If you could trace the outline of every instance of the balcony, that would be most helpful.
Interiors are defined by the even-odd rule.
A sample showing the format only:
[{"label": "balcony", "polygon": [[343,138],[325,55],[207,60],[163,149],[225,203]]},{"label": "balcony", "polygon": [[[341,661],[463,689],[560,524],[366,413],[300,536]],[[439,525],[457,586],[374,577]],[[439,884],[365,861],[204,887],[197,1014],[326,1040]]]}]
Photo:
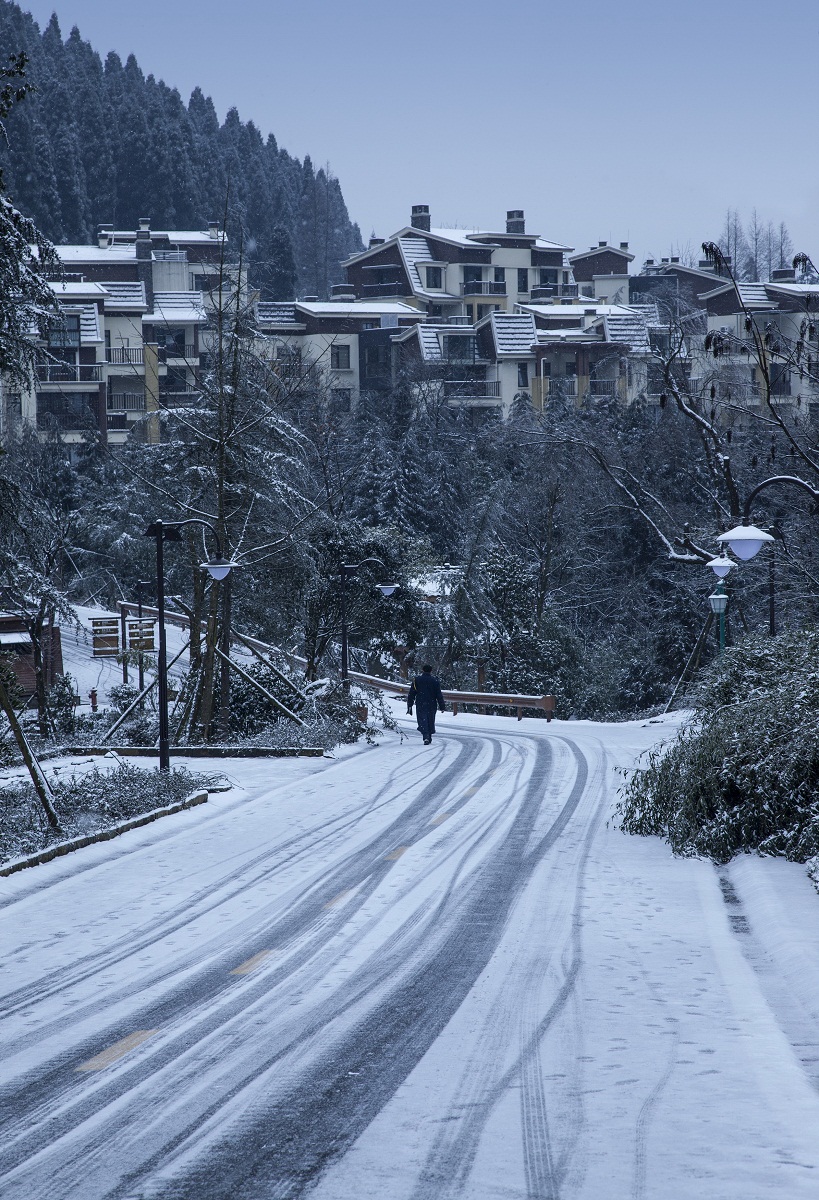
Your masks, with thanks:
[{"label": "balcony", "polygon": [[362,298],[393,298],[404,294],[404,286],[401,280],[395,280],[394,282],[388,283],[366,284],[359,288]]},{"label": "balcony", "polygon": [[36,369],[37,381],[45,383],[57,383],[61,384],[80,383],[91,383],[100,382],[102,366],[98,364],[81,364],[59,363],[38,363]]},{"label": "balcony", "polygon": [[109,396],[107,400],[107,407],[109,411],[120,412],[130,412],[145,411],[145,394],[140,392],[128,392],[126,393],[115,393]]},{"label": "balcony", "polygon": [[497,296],[505,296],[507,293],[507,286],[505,282],[501,282],[477,280],[464,281],[461,286],[461,291],[463,296],[482,296],[486,295]]},{"label": "balcony", "polygon": [[154,250],[153,255],[154,261],[161,262],[166,262],[185,263],[188,261],[187,256],[187,251],[183,250]]},{"label": "balcony", "polygon": [[113,365],[144,365],[144,355],[142,347],[110,347],[108,350],[108,362]]},{"label": "balcony", "polygon": [[531,291],[531,299],[533,302],[543,300],[547,300],[557,298],[577,298],[579,294],[579,285],[575,284],[559,284],[542,285],[533,287]]},{"label": "balcony", "polygon": [[159,362],[165,362],[172,360],[198,361],[198,355],[194,344],[184,344],[171,343],[159,348]]},{"label": "balcony", "polygon": [[500,381],[492,381],[480,380],[472,381],[468,380],[460,381],[446,380],[443,384],[443,392],[445,400],[481,400],[500,399]]},{"label": "balcony", "polygon": [[591,378],[589,384],[589,388],[591,396],[601,397],[608,396],[612,397],[617,395],[617,379],[597,379]]}]

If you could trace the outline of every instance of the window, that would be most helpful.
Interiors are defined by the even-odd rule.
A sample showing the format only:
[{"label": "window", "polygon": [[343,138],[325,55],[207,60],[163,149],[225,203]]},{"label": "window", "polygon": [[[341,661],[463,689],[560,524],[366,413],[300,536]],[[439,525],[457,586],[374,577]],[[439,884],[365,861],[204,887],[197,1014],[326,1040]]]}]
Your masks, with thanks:
[{"label": "window", "polygon": [[[193,291],[207,292],[214,291],[218,291],[220,277],[217,272],[212,274],[195,274],[191,276],[191,286]],[[229,286],[229,281],[225,278],[225,288]]]},{"label": "window", "polygon": [[157,345],[165,347],[166,352],[173,352],[178,356],[185,357],[186,353],[186,332],[184,328],[170,328],[159,329],[156,335]]},{"label": "window", "polygon": [[48,334],[48,344],[50,349],[78,348],[80,344],[80,315],[76,313],[66,313],[59,319],[50,324]]},{"label": "window", "polygon": [[528,362],[518,362],[518,388],[529,388],[529,377]]},{"label": "window", "polygon": [[352,389],[348,388],[335,388],[331,390],[331,400],[334,410],[340,412],[350,412],[352,399]]},{"label": "window", "polygon": [[482,272],[483,270],[481,266],[464,266],[464,282],[469,283],[482,282]]},{"label": "window", "polygon": [[497,283],[505,283],[505,268],[501,267],[494,267],[494,281]]},{"label": "window", "polygon": [[566,376],[573,377],[577,375],[576,364],[574,361],[568,361],[565,365],[565,372]]},{"label": "window", "polygon": [[517,291],[520,293],[526,293],[529,289],[528,268],[518,268],[517,273]]},{"label": "window", "polygon": [[543,377],[548,378],[551,376],[551,363],[547,361],[543,361],[541,364],[541,373]]},{"label": "window", "polygon": [[350,370],[350,345],[331,345],[331,368],[335,370]]},{"label": "window", "polygon": [[558,271],[552,268],[540,268],[539,273],[539,283],[541,287],[556,286],[558,282]]},{"label": "window", "polygon": [[41,429],[55,428],[62,431],[97,427],[98,423],[94,406],[99,399],[95,393],[74,393],[70,395],[55,393],[37,393],[37,426]]},{"label": "window", "polygon": [[462,362],[474,361],[477,356],[477,343],[474,337],[466,335],[449,335],[444,337],[444,356],[447,361]]},{"label": "window", "polygon": [[425,268],[426,278],[426,287],[429,289],[440,289],[442,286],[442,268],[437,266],[428,266]]}]

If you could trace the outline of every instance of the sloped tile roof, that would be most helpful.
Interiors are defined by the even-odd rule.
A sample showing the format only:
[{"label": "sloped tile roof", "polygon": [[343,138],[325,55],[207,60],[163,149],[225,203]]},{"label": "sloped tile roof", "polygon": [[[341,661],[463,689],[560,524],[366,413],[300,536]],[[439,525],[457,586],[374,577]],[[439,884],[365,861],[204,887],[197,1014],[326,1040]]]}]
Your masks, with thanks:
[{"label": "sloped tile roof", "polygon": [[534,317],[529,313],[509,313],[493,312],[490,317],[496,350],[499,357],[506,356],[524,357],[532,354],[532,346],[536,340]]},{"label": "sloped tile roof", "polygon": [[123,282],[115,281],[103,283],[105,290],[108,294],[105,303],[107,309],[119,309],[124,308],[133,309],[138,308],[147,309],[147,305],[144,285],[142,281]]},{"label": "sloped tile roof", "polygon": [[604,326],[607,341],[623,343],[628,344],[632,353],[637,354],[651,354],[651,348],[646,320],[642,314],[631,309],[624,309],[616,313],[609,313],[604,316]]},{"label": "sloped tile roof", "polygon": [[76,305],[60,304],[60,310],[66,314],[80,314],[80,337],[83,344],[94,342],[99,342],[103,340],[100,334],[98,319],[98,311],[96,305]]}]

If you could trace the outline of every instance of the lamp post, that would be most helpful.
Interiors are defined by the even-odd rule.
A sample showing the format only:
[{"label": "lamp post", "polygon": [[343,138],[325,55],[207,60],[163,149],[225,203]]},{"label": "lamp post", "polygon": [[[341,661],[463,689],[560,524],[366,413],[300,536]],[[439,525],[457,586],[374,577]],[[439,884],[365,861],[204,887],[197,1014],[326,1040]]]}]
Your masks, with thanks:
[{"label": "lamp post", "polygon": [[[367,558],[358,563],[352,564],[341,564],[339,569],[340,589],[341,633],[341,672],[342,686],[345,692],[349,692],[348,647],[347,597],[347,582],[350,577],[355,575],[362,566],[371,563],[377,563],[383,566],[380,560],[375,558]],[[377,586],[385,598],[391,596],[398,588],[398,584],[378,584]]]},{"label": "lamp post", "polygon": [[[717,541],[729,546],[733,553],[743,561],[748,561],[757,554],[765,543],[774,543],[775,539],[772,535],[750,524],[750,513],[753,502],[764,489],[776,485],[788,485],[795,486],[808,493],[814,500],[819,502],[819,490],[797,476],[775,476],[762,481],[749,493],[744,506],[742,524],[718,536]],[[769,632],[772,637],[775,633],[775,623],[774,566],[772,557],[769,566]]]},{"label": "lamp post", "polygon": [[222,542],[216,530],[209,522],[196,518],[192,518],[179,522],[164,522],[160,519],[151,523],[145,532],[145,536],[154,537],[156,544],[158,631],[158,696],[159,718],[159,770],[169,770],[170,764],[168,707],[167,653],[165,623],[164,542],[181,542],[181,529],[194,523],[210,530],[214,537],[217,547],[217,557],[201,564],[217,580],[224,579],[236,564],[226,559],[223,554]]}]

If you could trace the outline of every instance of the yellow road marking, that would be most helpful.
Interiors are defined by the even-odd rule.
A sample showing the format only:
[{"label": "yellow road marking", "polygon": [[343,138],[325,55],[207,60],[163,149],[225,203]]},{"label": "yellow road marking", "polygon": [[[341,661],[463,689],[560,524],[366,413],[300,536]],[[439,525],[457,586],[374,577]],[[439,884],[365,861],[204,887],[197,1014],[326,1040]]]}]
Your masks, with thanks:
[{"label": "yellow road marking", "polygon": [[263,950],[250,958],[231,971],[230,974],[235,975],[244,975],[252,972],[273,952],[269,950]]},{"label": "yellow road marking", "polygon": [[446,813],[442,813],[433,818],[430,823],[432,825],[438,825],[444,822],[452,814]]},{"label": "yellow road marking", "polygon": [[102,1070],[124,1056],[159,1031],[155,1029],[137,1031],[118,1041],[75,1069],[79,1072]]},{"label": "yellow road marking", "polygon": [[338,904],[351,894],[353,889],[346,889],[338,894],[324,905],[324,909],[328,909]]},{"label": "yellow road marking", "polygon": [[400,846],[385,857],[385,861],[396,861],[411,847],[407,846]]}]

